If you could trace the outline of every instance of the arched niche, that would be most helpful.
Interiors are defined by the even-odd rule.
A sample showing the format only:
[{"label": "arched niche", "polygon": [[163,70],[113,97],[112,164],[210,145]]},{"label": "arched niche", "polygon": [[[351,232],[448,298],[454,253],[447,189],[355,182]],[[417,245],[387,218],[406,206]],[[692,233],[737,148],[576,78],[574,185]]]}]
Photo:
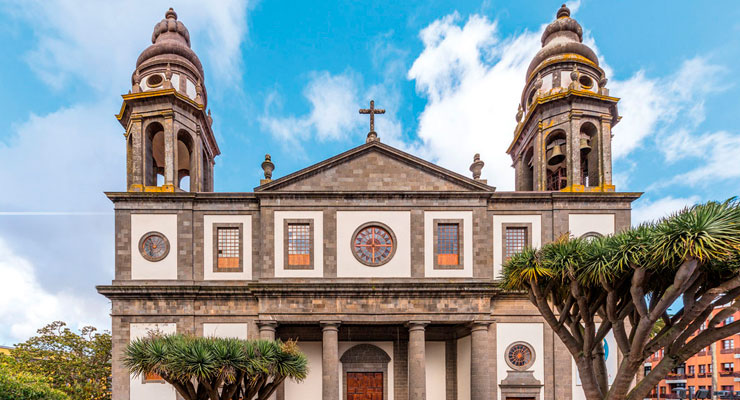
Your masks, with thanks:
[{"label": "arched niche", "polygon": [[600,155],[600,147],[598,129],[592,122],[587,121],[581,124],[579,132],[579,140],[581,164],[581,170],[582,184],[587,187],[595,187],[600,185],[600,167],[599,163]]},{"label": "arched niche", "polygon": [[176,168],[177,174],[177,188],[187,191],[191,191],[191,187],[194,186],[192,180],[192,176],[195,169],[195,164],[198,158],[194,156],[194,142],[190,133],[184,130],[179,130],[177,136],[177,164]]},{"label": "arched niche", "polygon": [[382,373],[383,385],[383,399],[388,399],[388,365],[392,358],[382,349],[372,344],[358,344],[345,351],[340,358],[342,365],[343,399],[347,400],[348,381],[348,377],[352,373]]},{"label": "arched niche", "polygon": [[146,186],[160,186],[158,182],[164,182],[165,150],[165,146],[164,129],[161,123],[157,122],[151,122],[145,126],[144,136],[145,160],[144,180]]},{"label": "arched niche", "polygon": [[546,186],[546,190],[553,191],[562,190],[568,186],[567,167],[567,136],[564,130],[555,130],[547,135],[545,143]]},{"label": "arched niche", "polygon": [[534,151],[533,147],[529,147],[525,153],[523,157],[522,169],[521,176],[522,182],[521,186],[522,190],[530,191],[535,190],[534,179]]}]

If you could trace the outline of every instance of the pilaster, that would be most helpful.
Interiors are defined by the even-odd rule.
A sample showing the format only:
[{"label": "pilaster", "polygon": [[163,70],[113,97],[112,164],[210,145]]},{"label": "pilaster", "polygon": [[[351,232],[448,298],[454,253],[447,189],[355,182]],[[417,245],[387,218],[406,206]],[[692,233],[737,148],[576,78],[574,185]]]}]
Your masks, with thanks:
[{"label": "pilaster", "polygon": [[174,113],[170,112],[164,115],[163,127],[164,131],[165,162],[164,171],[164,187],[169,187],[174,188],[177,184],[177,143],[174,128]]},{"label": "pilaster", "polygon": [[339,400],[339,366],[338,343],[338,330],[340,323],[339,321],[321,321],[322,333],[322,400]]},{"label": "pilaster", "polygon": [[489,368],[489,339],[488,328],[492,321],[476,321],[471,324],[471,359],[470,388],[471,400],[489,400],[491,397],[491,390]]},{"label": "pilaster", "polygon": [[426,379],[425,346],[425,328],[429,321],[411,321],[408,323],[409,333],[409,340],[408,355],[409,361],[408,365],[409,371],[409,400],[426,400]]}]

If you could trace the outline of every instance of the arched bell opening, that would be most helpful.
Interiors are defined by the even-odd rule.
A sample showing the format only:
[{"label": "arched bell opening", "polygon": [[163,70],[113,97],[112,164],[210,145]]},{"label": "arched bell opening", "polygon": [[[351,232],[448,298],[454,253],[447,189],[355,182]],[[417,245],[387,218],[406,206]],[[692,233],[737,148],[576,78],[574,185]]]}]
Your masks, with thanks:
[{"label": "arched bell opening", "polygon": [[144,181],[146,186],[160,186],[164,184],[165,147],[164,132],[163,126],[157,122],[153,122],[148,124],[145,130],[145,169],[144,173],[145,177]]},{"label": "arched bell opening", "polygon": [[534,181],[534,151],[531,146],[526,152],[523,158],[522,173],[522,189],[527,191],[531,191],[535,190]]},{"label": "arched bell opening", "polygon": [[599,186],[600,182],[599,156],[598,130],[595,125],[590,122],[584,122],[581,126],[579,134],[579,141],[581,165],[581,170],[582,184],[587,187],[594,187]]},{"label": "arched bell opening", "polygon": [[562,131],[557,131],[548,135],[546,145],[546,190],[551,191],[556,191],[564,189],[568,186],[566,155],[567,150],[566,141],[566,134]]},{"label": "arched bell opening", "polygon": [[187,131],[182,130],[178,132],[177,139],[177,187],[182,190],[186,191],[190,191],[191,187],[191,179],[192,173],[195,169],[193,153],[193,145],[194,143],[191,136]]}]

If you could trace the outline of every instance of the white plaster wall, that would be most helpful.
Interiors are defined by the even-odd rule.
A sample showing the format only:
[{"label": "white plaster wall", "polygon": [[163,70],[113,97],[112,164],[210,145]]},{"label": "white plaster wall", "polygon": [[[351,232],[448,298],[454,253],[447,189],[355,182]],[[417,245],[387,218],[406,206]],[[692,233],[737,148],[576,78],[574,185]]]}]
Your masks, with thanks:
[{"label": "white plaster wall", "polygon": [[[146,279],[172,280],[177,279],[177,255],[178,251],[177,232],[177,214],[131,214],[131,280]],[[143,235],[152,231],[156,231],[161,233],[168,239],[170,247],[169,253],[164,259],[157,262],[152,262],[143,258],[138,248],[139,242]]]},{"label": "white plaster wall", "polygon": [[195,85],[192,81],[186,78],[186,94],[189,98],[194,99],[196,98],[197,93]]},{"label": "white plaster wall", "polygon": [[427,341],[425,345],[426,383],[426,400],[446,400],[446,382],[445,359],[445,342],[437,342]]},{"label": "white plaster wall", "polygon": [[[337,211],[337,277],[411,277],[410,258],[410,211]],[[358,227],[369,222],[379,222],[388,226],[396,236],[396,251],[392,259],[382,266],[376,267],[367,266],[359,262],[352,253],[353,234]]]},{"label": "white plaster wall", "polygon": [[542,77],[542,79],[543,83],[541,89],[544,92],[551,90],[553,87],[553,74],[548,74]]},{"label": "white plaster wall", "polygon": [[[373,345],[378,347],[387,353],[391,358],[388,364],[388,375],[387,379],[388,385],[388,400],[394,400],[394,374],[393,365],[394,359],[393,346],[393,342],[339,342],[338,347],[340,360],[344,352],[357,345],[365,343]],[[342,369],[341,361],[339,364],[339,387],[340,399],[343,398],[343,383],[344,375]],[[287,396],[285,400],[289,400]]]},{"label": "white plaster wall", "polygon": [[178,74],[173,74],[171,78],[171,81],[172,87],[178,91],[179,91],[179,83],[180,75]]},{"label": "white plaster wall", "polygon": [[528,215],[493,215],[493,232],[494,254],[494,279],[498,279],[502,277],[502,267],[504,250],[502,238],[503,232],[502,224],[507,223],[532,223],[532,247],[541,247],[541,215],[537,214],[530,214]]},{"label": "white plaster wall", "polygon": [[[606,368],[607,366],[608,380],[610,386],[613,382],[618,369],[618,353],[616,341],[612,332],[610,331],[605,338]],[[586,399],[576,365],[574,360],[572,360],[572,386],[573,400],[586,400]]]},{"label": "white plaster wall", "polygon": [[470,378],[471,348],[471,338],[469,335],[457,340],[457,400],[470,400],[471,396],[470,392],[471,376]]},{"label": "white plaster wall", "polygon": [[[496,349],[497,359],[496,365],[498,382],[495,382],[498,398],[501,398],[500,390],[499,386],[500,382],[506,378],[509,367],[505,360],[506,354],[506,348],[512,343],[521,341],[526,342],[533,347],[535,354],[535,359],[534,363],[530,369],[534,372],[534,377],[544,384],[544,346],[543,333],[544,327],[542,323],[497,323],[496,330],[497,339],[496,342]],[[544,395],[540,389],[540,399]]]},{"label": "white plaster wall", "polygon": [[[157,400],[176,399],[176,392],[173,386],[166,383],[153,382],[151,383],[143,383],[143,376],[135,377],[131,374],[130,379],[130,399],[137,400]],[[176,323],[130,323],[130,341],[148,336],[149,332],[156,331],[166,334],[172,334],[176,333]]]},{"label": "white plaster wall", "polygon": [[203,337],[232,338],[247,340],[248,336],[248,323],[203,323]]},{"label": "white plaster wall", "polygon": [[[204,234],[204,241],[203,245],[204,251],[204,280],[251,280],[252,276],[252,219],[251,215],[205,215],[203,224]],[[214,272],[213,263],[214,254],[213,237],[213,223],[239,223],[243,224],[243,243],[241,256],[243,265],[243,272]]]},{"label": "white plaster wall", "polygon": [[[275,277],[323,277],[323,268],[324,264],[323,253],[323,211],[280,211],[274,213],[274,243]],[[286,270],[284,267],[284,230],[284,219],[313,219],[314,235],[314,268],[311,270]]]},{"label": "white plaster wall", "polygon": [[144,76],[141,77],[141,81],[139,85],[142,89],[142,91],[144,91],[161,90],[163,87],[164,83],[163,83],[161,85],[154,88],[148,86],[148,78],[153,75],[158,75],[162,76],[163,81],[164,82],[165,76],[163,73],[156,73],[152,74],[148,74]]},{"label": "white plaster wall", "polygon": [[[424,243],[425,265],[425,277],[473,277],[473,233],[472,211],[451,211],[449,212],[424,212]],[[463,269],[459,270],[434,270],[434,219],[463,219],[463,249]]]},{"label": "white plaster wall", "polygon": [[615,214],[569,214],[569,230],[571,235],[575,237],[579,237],[588,232],[596,232],[605,235],[609,235],[615,233]]},{"label": "white plaster wall", "polygon": [[299,342],[299,346],[303,353],[307,355],[309,372],[305,380],[300,383],[290,380],[286,380],[284,384],[285,394],[285,400],[322,400],[322,342]]}]

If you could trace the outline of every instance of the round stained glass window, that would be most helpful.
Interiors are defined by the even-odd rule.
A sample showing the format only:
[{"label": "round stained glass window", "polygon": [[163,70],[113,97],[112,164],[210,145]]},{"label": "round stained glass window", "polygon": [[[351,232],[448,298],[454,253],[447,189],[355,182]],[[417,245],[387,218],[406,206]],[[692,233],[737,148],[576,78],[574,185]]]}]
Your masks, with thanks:
[{"label": "round stained glass window", "polygon": [[391,259],[395,251],[395,237],[390,229],[385,225],[378,223],[370,223],[362,226],[355,231],[352,245],[353,253],[357,260],[366,265],[371,266],[379,266],[384,264]]},{"label": "round stained glass window", "polygon": [[510,344],[506,351],[506,360],[508,365],[515,370],[525,370],[531,366],[534,361],[534,352],[532,348],[529,344],[522,342],[517,342]]},{"label": "round stained glass window", "polygon": [[149,261],[155,262],[164,259],[169,252],[169,242],[165,236],[158,232],[150,232],[143,235],[139,243],[139,250],[143,258]]}]

